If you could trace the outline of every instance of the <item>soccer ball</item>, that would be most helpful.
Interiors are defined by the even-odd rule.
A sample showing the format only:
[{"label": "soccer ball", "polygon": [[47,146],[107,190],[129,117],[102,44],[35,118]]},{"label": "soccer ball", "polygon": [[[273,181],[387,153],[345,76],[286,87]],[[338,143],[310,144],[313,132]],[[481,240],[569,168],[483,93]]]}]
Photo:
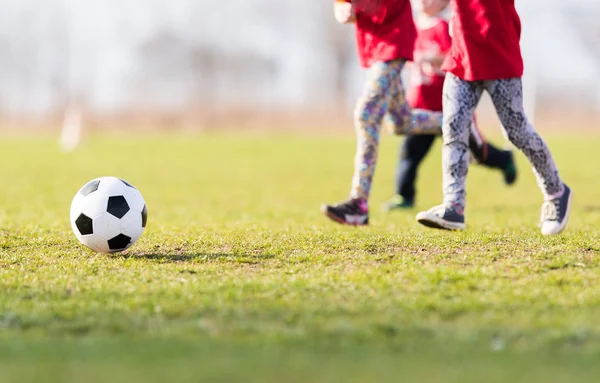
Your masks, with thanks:
[{"label": "soccer ball", "polygon": [[147,210],[145,202],[140,192],[128,182],[115,177],[102,177],[93,180],[84,185],[77,193],[71,202],[70,217],[71,225],[77,239],[85,246],[97,252],[104,253],[112,253],[124,251],[136,242],[142,234],[146,226],[147,218]]}]

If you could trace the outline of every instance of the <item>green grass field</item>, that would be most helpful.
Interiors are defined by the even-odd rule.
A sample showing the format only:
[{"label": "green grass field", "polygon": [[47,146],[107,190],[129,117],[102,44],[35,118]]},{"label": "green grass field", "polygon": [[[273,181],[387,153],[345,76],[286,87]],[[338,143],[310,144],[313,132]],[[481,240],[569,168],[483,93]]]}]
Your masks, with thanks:
[{"label": "green grass field", "polygon": [[[0,381],[73,382],[129,381],[360,382],[403,381],[434,382],[555,382],[596,381],[600,370],[600,166],[599,137],[557,136],[547,137],[564,177],[574,191],[574,206],[568,230],[560,237],[544,238],[537,229],[542,196],[522,155],[518,155],[520,179],[513,188],[505,188],[498,174],[473,165],[468,180],[467,232],[461,233],[430,231],[414,222],[415,211],[385,215],[378,208],[392,193],[397,139],[384,136],[372,199],[372,226],[364,228],[343,227],[328,221],[318,213],[321,202],[334,202],[347,197],[352,169],[354,137],[282,135],[116,136],[96,137],[72,154],[59,153],[53,137],[3,139],[0,149]],[[141,190],[149,207],[148,229],[138,243],[124,254],[96,255],[79,245],[70,229],[68,213],[72,196],[88,179],[111,174],[128,180]],[[442,199],[439,142],[420,172],[418,208],[428,208]]]}]

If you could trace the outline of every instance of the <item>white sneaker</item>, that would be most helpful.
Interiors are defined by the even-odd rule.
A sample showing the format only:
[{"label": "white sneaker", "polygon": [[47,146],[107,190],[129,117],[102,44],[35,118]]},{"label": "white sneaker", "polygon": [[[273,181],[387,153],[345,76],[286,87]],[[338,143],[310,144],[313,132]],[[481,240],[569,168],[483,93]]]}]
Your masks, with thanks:
[{"label": "white sneaker", "polygon": [[466,226],[464,214],[460,207],[450,204],[443,204],[434,207],[426,211],[421,212],[416,215],[416,220],[423,225],[432,228],[448,230],[464,230]]},{"label": "white sneaker", "polygon": [[564,185],[564,193],[559,197],[545,202],[542,206],[541,218],[540,221],[541,231],[543,235],[554,235],[558,234],[564,230],[568,222],[572,198],[572,190],[566,185]]}]

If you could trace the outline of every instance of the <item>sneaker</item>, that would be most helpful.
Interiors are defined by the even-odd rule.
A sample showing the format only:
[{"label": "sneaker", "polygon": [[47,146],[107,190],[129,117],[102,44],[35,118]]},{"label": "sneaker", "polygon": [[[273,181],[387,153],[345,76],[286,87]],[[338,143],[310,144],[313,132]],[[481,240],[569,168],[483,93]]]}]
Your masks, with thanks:
[{"label": "sneaker", "polygon": [[418,213],[416,217],[416,220],[423,225],[432,228],[448,230],[464,230],[466,226],[463,211],[459,206],[451,204],[441,204],[443,205],[436,206],[426,211]]},{"label": "sneaker", "polygon": [[350,199],[350,200],[333,205],[322,205],[321,209],[322,213],[332,220],[339,223],[348,225],[359,226],[368,224],[368,210],[366,201],[363,199]]},{"label": "sneaker", "polygon": [[517,176],[517,169],[515,164],[513,152],[511,150],[507,150],[508,161],[506,165],[502,168],[502,172],[504,177],[504,181],[506,185],[512,185],[516,182]]},{"label": "sneaker", "polygon": [[540,223],[542,235],[556,235],[563,231],[568,222],[572,198],[572,193],[570,188],[566,185],[564,185],[564,192],[560,197],[544,202],[542,209]]},{"label": "sneaker", "polygon": [[414,201],[406,199],[399,195],[396,195],[387,202],[382,205],[382,210],[385,212],[389,212],[393,210],[403,210],[412,209],[414,206]]}]

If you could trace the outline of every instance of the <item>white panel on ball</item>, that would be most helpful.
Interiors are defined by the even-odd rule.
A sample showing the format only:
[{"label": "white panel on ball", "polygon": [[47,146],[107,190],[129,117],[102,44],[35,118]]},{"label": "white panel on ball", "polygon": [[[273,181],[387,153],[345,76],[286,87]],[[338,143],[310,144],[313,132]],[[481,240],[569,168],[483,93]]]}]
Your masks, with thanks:
[{"label": "white panel on ball", "polygon": [[106,194],[98,190],[89,194],[83,198],[81,212],[92,219],[106,213],[108,198]]},{"label": "white panel on ball", "polygon": [[141,213],[145,204],[144,199],[141,194],[138,190],[132,187],[129,187],[123,190],[123,194],[125,197],[131,209],[136,210]]},{"label": "white panel on ball", "polygon": [[130,210],[121,220],[121,233],[132,238],[132,242],[135,242],[142,234],[144,229],[142,226],[142,215],[140,211],[134,210]]},{"label": "white panel on ball", "polygon": [[117,177],[100,177],[100,184],[98,190],[104,192],[108,196],[122,195],[124,189],[128,186]]},{"label": "white panel on ball", "polygon": [[93,235],[88,235],[80,237],[80,242],[87,247],[97,252],[102,253],[110,253],[110,249],[109,249],[107,241],[99,236],[91,234]]},{"label": "white panel on ball", "polygon": [[94,234],[106,240],[108,240],[115,237],[121,233],[121,220],[108,213],[104,213],[93,219],[93,226]]}]

